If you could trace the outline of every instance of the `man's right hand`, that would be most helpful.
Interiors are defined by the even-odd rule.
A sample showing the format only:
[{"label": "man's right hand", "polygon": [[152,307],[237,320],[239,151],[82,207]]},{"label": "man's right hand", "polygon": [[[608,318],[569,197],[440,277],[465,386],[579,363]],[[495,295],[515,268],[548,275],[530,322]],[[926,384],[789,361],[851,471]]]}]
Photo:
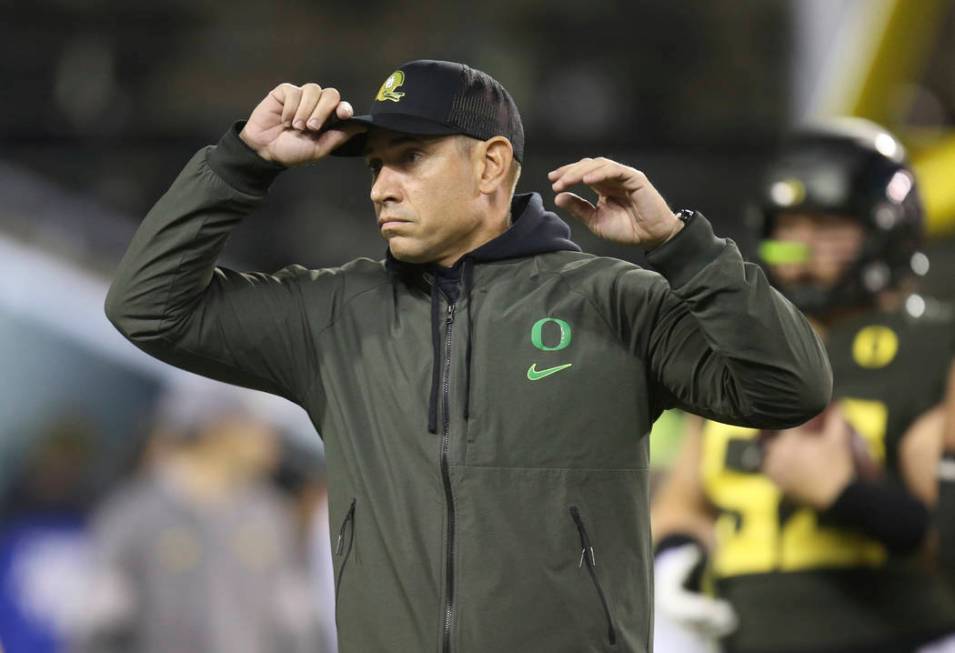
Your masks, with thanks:
[{"label": "man's right hand", "polygon": [[239,136],[262,158],[290,167],[315,162],[324,157],[356,134],[366,131],[366,127],[357,123],[321,131],[331,119],[348,120],[355,113],[350,103],[341,100],[339,90],[332,88],[323,88],[312,82],[299,87],[287,82],[276,87],[256,106]]}]

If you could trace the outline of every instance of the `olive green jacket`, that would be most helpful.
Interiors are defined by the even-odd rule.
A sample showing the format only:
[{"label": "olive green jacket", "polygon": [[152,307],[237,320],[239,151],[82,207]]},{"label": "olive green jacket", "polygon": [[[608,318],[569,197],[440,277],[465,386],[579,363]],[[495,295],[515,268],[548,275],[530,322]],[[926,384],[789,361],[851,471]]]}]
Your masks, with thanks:
[{"label": "olive green jacket", "polygon": [[831,373],[825,352],[802,315],[769,285],[759,267],[743,262],[734,243],[715,237],[708,222],[698,213],[676,237],[648,254],[655,273],[623,261],[580,253],[557,215],[545,211],[537,194],[515,197],[513,227],[450,271],[361,258],[338,268],[314,270],[293,266],[274,274],[234,272],[214,265],[232,228],[261,204],[280,167],[260,159],[237,138],[237,125],[218,144],[200,151],[148,214],[122,260],[106,301],[107,316],[127,338],[152,356],[199,374],[285,396],[305,407],[325,444],[337,594],[337,619],[341,653],[529,653],[642,652],[651,650],[652,597],[647,435],[661,410],[674,405],[725,422],[771,428],[795,426],[823,410],[831,393]]}]

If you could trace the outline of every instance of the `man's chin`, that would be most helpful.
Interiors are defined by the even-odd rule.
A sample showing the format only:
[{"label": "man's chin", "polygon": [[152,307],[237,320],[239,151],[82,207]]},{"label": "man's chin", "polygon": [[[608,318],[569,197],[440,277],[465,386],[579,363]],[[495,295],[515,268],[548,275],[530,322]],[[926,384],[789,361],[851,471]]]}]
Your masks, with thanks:
[{"label": "man's chin", "polygon": [[403,239],[399,237],[393,237],[389,239],[389,249],[393,257],[397,260],[406,263],[417,264],[426,263],[431,260],[426,254],[414,248],[407,247],[406,243],[401,242]]}]

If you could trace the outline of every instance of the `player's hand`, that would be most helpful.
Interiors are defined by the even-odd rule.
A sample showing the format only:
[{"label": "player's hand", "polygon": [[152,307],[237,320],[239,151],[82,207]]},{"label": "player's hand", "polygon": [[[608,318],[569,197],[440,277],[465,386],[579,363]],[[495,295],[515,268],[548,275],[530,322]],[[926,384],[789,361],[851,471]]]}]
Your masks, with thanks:
[{"label": "player's hand", "polygon": [[820,511],[829,507],[855,476],[850,427],[838,409],[830,409],[824,416],[819,431],[804,426],[783,431],[769,441],[763,461],[763,472],[787,496],[797,502]]},{"label": "player's hand", "polygon": [[[732,607],[727,601],[707,595],[689,586],[692,578],[697,575],[697,569],[704,563],[704,553],[698,544],[688,543],[664,551],[657,555],[654,564],[654,591],[656,626],[666,630],[670,640],[693,641],[698,643],[692,649],[698,649],[702,643],[730,634],[737,628],[738,618]],[[691,647],[685,646],[681,651]]]},{"label": "player's hand", "polygon": [[[566,210],[582,222],[598,237],[625,244],[638,245],[649,250],[667,241],[682,229],[683,224],[641,171],[602,157],[593,159],[587,158],[558,168],[547,174],[556,193],[555,202],[557,206]],[[566,190],[582,183],[590,187],[599,195],[596,204]]]},{"label": "player's hand", "polygon": [[323,129],[331,119],[346,120],[354,115],[353,107],[346,101],[342,101],[339,91],[333,88],[323,88],[314,82],[299,86],[288,83],[283,83],[274,88],[254,109],[240,135],[242,139],[264,159],[290,167],[314,162],[322,158],[356,134],[365,131],[367,127],[357,124],[348,124],[339,128]]}]

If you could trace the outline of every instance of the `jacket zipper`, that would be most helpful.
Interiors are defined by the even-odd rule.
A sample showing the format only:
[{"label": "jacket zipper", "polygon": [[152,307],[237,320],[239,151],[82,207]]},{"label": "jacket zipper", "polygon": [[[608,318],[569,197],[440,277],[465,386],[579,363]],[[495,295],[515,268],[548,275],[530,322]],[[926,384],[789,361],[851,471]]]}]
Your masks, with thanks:
[{"label": "jacket zipper", "polygon": [[595,569],[596,563],[594,550],[588,535],[576,506],[571,506],[569,510],[579,533],[581,548],[581,556],[578,565],[578,569],[586,562],[587,569],[598,594],[607,622],[609,643],[614,646],[616,639],[616,629],[606,596],[601,586]]},{"label": "jacket zipper", "polygon": [[452,338],[455,304],[451,302],[448,306],[446,322],[446,339],[443,390],[443,429],[441,451],[441,469],[444,486],[447,510],[447,547],[446,570],[446,598],[444,622],[443,653],[450,653],[451,641],[451,632],[454,616],[454,571],[453,566],[455,513],[448,464],[449,434],[450,421],[449,400],[450,368]]},{"label": "jacket zipper", "polygon": [[336,547],[336,556],[342,556],[344,547],[344,533],[346,528],[350,526],[347,544],[347,550],[344,551],[344,557],[338,571],[338,577],[335,583],[335,587],[336,607],[340,593],[340,587],[345,567],[350,557],[354,540],[354,517],[357,499],[353,498],[349,509],[340,527]]}]

